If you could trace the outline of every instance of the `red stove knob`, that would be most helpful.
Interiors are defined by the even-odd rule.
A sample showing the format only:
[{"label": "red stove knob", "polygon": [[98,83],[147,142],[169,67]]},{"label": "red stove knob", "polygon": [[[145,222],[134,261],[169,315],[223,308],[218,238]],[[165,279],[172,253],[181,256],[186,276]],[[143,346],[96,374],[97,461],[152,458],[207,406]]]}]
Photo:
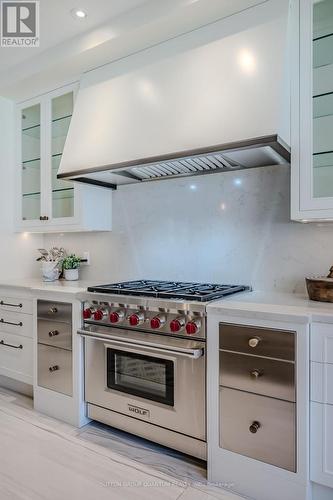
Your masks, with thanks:
[{"label": "red stove knob", "polygon": [[201,322],[197,320],[193,320],[195,321],[191,321],[186,324],[186,330],[187,334],[193,335],[197,333],[198,333],[199,330],[201,325]]},{"label": "red stove knob", "polygon": [[119,320],[120,318],[118,313],[117,312],[114,312],[110,313],[110,321],[111,323],[115,323],[119,322]]},{"label": "red stove knob", "polygon": [[132,326],[137,326],[144,322],[144,317],[143,313],[137,312],[139,313],[135,313],[129,316],[129,324]]},{"label": "red stove knob", "polygon": [[83,319],[87,319],[91,318],[92,314],[92,312],[91,308],[85,308],[83,311]]},{"label": "red stove knob", "polygon": [[93,317],[95,321],[99,321],[102,320],[105,314],[105,312],[103,310],[99,309],[97,310],[93,313]]},{"label": "red stove knob", "polygon": [[170,328],[171,332],[175,333],[180,331],[184,326],[185,322],[183,318],[177,318],[179,319],[175,319],[170,322]]},{"label": "red stove knob", "polygon": [[111,312],[109,318],[111,323],[117,323],[123,320],[125,315],[124,311],[122,310],[117,310],[119,311],[115,311]]},{"label": "red stove knob", "polygon": [[163,315],[159,315],[154,317],[153,317],[150,322],[150,325],[152,329],[158,329],[162,327],[165,324],[166,320],[165,316]]}]

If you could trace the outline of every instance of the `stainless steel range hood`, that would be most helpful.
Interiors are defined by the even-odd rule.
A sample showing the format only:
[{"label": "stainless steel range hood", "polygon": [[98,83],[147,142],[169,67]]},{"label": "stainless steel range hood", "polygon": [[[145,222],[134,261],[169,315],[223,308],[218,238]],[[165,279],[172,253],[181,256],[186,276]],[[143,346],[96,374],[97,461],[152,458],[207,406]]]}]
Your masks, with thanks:
[{"label": "stainless steel range hood", "polygon": [[288,148],[277,135],[272,135],[238,142],[174,153],[111,165],[106,165],[89,169],[84,169],[59,175],[57,177],[115,189],[117,185],[168,179],[178,177],[191,176],[276,165],[290,164],[290,153]]},{"label": "stainless steel range hood", "polygon": [[113,188],[119,185],[188,176],[275,165],[288,164],[290,159],[288,146],[290,133],[289,87],[286,68],[288,0],[272,0],[238,14],[185,34],[87,73],[82,78],[58,174],[61,178]]}]

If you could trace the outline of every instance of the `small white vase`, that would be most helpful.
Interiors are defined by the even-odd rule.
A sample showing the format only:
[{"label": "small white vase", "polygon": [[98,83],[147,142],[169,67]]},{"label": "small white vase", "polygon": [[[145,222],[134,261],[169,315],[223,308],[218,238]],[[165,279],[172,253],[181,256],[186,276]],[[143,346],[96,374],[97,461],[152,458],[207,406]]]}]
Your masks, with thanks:
[{"label": "small white vase", "polygon": [[48,282],[56,281],[59,277],[60,271],[59,273],[58,264],[57,262],[42,261],[42,273],[43,281]]},{"label": "small white vase", "polygon": [[70,281],[74,281],[79,279],[79,272],[78,268],[76,269],[64,269],[64,275],[66,280]]}]

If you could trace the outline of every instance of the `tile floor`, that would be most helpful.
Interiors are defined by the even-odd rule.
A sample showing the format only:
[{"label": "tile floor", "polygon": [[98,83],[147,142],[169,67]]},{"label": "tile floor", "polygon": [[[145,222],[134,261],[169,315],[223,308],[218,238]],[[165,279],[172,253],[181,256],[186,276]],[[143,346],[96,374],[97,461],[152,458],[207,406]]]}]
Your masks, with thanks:
[{"label": "tile floor", "polygon": [[4,389],[0,388],[0,500],[9,500],[148,500],[152,499],[167,500],[241,500],[241,497],[207,483],[205,466],[203,462],[122,432],[97,423],[91,423],[80,430],[34,411],[31,399]]}]

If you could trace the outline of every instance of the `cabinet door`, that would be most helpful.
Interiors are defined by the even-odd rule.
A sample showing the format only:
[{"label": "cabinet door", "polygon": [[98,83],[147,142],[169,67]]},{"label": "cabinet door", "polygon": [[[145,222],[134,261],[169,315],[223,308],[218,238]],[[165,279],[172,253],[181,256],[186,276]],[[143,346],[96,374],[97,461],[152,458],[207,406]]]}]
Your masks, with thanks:
[{"label": "cabinet door", "polygon": [[42,208],[41,205],[42,200],[41,191],[41,103],[39,102],[20,109],[19,114],[21,155],[19,168],[21,180],[21,208],[19,217],[21,221],[39,222]]},{"label": "cabinet door", "polygon": [[51,141],[51,193],[50,195],[52,220],[59,224],[68,222],[72,222],[75,215],[75,206],[74,199],[75,191],[74,184],[70,181],[57,179],[57,175],[68,131],[73,111],[74,89],[68,92],[56,96],[51,99],[51,133],[50,137]]},{"label": "cabinet door", "polygon": [[320,484],[333,488],[333,405],[311,402],[311,430],[310,434],[311,442],[311,454],[310,477],[311,480]]},{"label": "cabinet door", "polygon": [[57,175],[73,111],[73,107],[77,84],[72,84],[24,103],[18,106],[18,121],[17,134],[18,176],[17,181],[20,203],[15,203],[16,209],[17,230],[39,232],[43,233],[59,231],[100,231],[111,230],[111,191],[104,190],[94,187],[57,179]]},{"label": "cabinet door", "polygon": [[[312,196],[316,201],[328,198],[333,198],[333,2],[330,0],[323,0],[313,4],[313,35],[312,50],[313,56],[312,60],[313,74],[312,103],[313,129],[312,185]],[[331,208],[332,203],[329,201]]]},{"label": "cabinet door", "polygon": [[[299,95],[299,104],[297,100],[297,91],[292,96],[292,105],[295,111],[298,107],[299,117],[298,122],[299,130],[298,145],[293,140],[294,160],[292,175],[293,180],[292,193],[292,218],[307,220],[316,219],[333,219],[333,213],[333,2],[329,0],[299,0],[299,23],[299,73],[298,77]],[[297,134],[293,128],[298,125],[295,118],[292,127],[292,135]]]}]

